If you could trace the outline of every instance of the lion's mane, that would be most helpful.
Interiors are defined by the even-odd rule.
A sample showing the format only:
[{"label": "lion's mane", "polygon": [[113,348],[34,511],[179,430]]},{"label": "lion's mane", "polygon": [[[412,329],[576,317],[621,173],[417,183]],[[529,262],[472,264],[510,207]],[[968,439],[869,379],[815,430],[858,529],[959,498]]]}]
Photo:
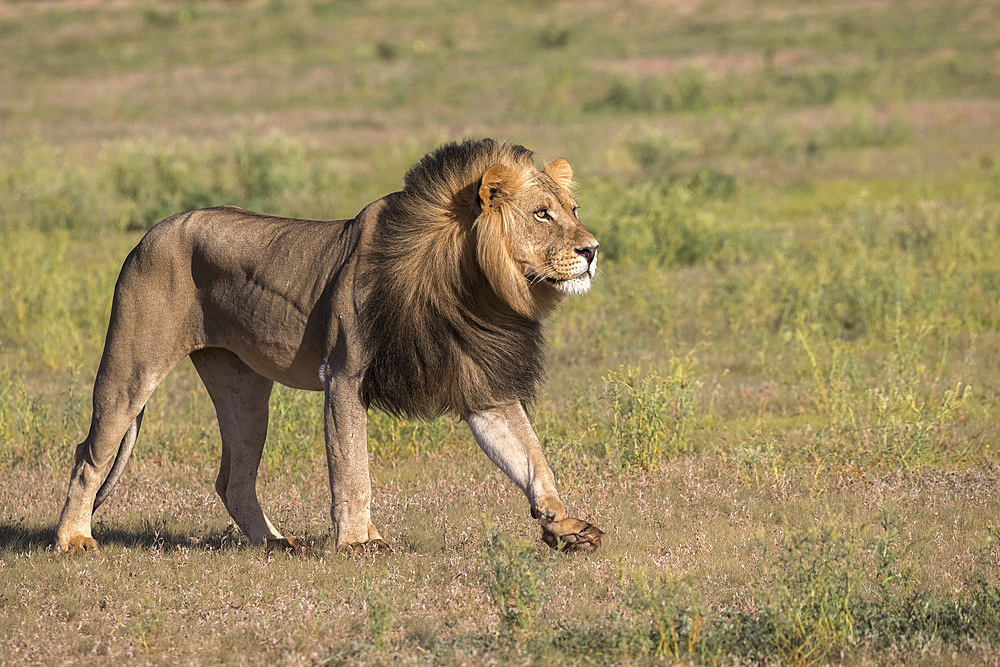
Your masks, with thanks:
[{"label": "lion's mane", "polygon": [[522,146],[485,139],[446,144],[421,160],[406,174],[403,191],[389,195],[373,237],[372,250],[362,281],[367,293],[361,305],[361,332],[368,357],[361,389],[364,402],[396,414],[431,416],[450,409],[462,415],[514,401],[531,402],[543,373],[543,341],[539,318],[546,305],[536,303],[510,255],[509,218],[516,213],[501,205],[481,213],[478,196],[482,176],[492,165],[506,165],[525,187],[534,175],[533,153]]}]

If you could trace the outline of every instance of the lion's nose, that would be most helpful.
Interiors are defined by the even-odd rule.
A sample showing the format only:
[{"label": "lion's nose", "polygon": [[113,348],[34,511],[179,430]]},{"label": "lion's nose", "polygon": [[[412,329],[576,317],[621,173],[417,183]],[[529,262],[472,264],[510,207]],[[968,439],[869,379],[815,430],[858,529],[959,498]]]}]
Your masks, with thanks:
[{"label": "lion's nose", "polygon": [[597,253],[598,247],[597,243],[593,245],[581,248],[577,248],[575,251],[580,255],[586,259],[588,267],[592,263]]}]

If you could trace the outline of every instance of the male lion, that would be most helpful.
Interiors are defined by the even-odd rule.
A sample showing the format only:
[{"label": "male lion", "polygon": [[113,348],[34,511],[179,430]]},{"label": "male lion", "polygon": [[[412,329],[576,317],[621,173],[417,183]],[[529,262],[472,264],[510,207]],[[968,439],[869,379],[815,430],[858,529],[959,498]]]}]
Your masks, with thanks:
[{"label": "male lion", "polygon": [[253,541],[302,549],[302,539],[282,536],[263,513],[254,489],[268,422],[268,401],[273,383],[325,392],[324,421],[336,548],[348,551],[387,546],[372,523],[366,428],[369,405],[398,414],[428,416],[451,410],[466,420],[481,450],[525,493],[549,546],[588,551],[600,546],[602,531],[585,521],[567,517],[550,469],[523,406],[533,398],[543,367],[541,320],[565,294],[585,293],[596,270],[597,240],[581,226],[570,189],[572,170],[564,158],[551,162],[540,172],[533,165],[533,153],[521,146],[484,139],[447,144],[422,159],[406,175],[404,188],[367,206],[353,220],[329,222],[270,217],[229,206],[181,213],[156,224],[126,258],[116,285],[106,343],[94,386],[92,423],[86,440],[76,447],[75,462],[57,532],[57,548],[71,553],[96,549],[91,516],[116,485],[134,445],[147,399],[166,375],[183,357],[190,356],[216,407],[222,442],[221,467],[214,487],[236,524]]}]

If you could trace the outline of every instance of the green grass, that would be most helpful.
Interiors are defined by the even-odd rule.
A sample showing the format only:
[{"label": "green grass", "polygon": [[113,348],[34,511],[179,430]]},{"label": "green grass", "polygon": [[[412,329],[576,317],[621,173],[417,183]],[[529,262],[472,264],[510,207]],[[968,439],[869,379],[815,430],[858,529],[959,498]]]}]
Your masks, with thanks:
[{"label": "green grass", "polygon": [[[0,13],[0,454],[0,662],[418,662],[975,663],[995,664],[1000,640],[998,513],[1000,395],[1000,152],[991,140],[1000,130],[996,35],[1000,12],[992,3],[760,3],[504,4],[258,1],[167,4],[132,0],[107,6],[7,3]],[[607,530],[603,550],[581,558],[549,552],[513,486],[475,449],[466,426],[452,417],[417,423],[370,414],[375,521],[396,551],[353,561],[332,552],[319,395],[276,388],[259,487],[271,520],[314,545],[311,555],[294,559],[245,544],[213,493],[219,446],[213,409],[190,363],[183,362],[153,395],[123,486],[96,515],[101,555],[71,561],[50,551],[75,444],[83,438],[117,270],[145,229],[179,209],[229,203],[280,215],[341,219],[400,186],[407,166],[441,142],[471,134],[513,138],[549,159],[565,155],[574,166],[582,217],[601,242],[601,273],[589,295],[570,300],[549,325],[549,378],[531,414],[571,511]]]}]

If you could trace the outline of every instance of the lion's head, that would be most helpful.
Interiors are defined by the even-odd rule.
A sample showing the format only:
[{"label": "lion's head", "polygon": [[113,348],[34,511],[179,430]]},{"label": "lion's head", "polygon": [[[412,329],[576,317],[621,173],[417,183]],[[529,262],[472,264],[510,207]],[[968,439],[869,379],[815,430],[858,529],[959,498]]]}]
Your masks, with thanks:
[{"label": "lion's head", "polygon": [[596,270],[597,240],[580,223],[577,205],[571,194],[572,170],[566,159],[558,159],[546,165],[541,173],[531,166],[497,164],[489,168],[482,177],[478,193],[478,216],[473,224],[477,234],[478,261],[496,291],[514,308],[525,315],[536,317],[546,311],[560,294],[580,294],[588,290]]},{"label": "lion's head", "polygon": [[462,414],[515,400],[530,401],[542,371],[542,338],[539,320],[565,295],[586,292],[596,271],[597,240],[579,222],[576,203],[571,193],[572,171],[566,159],[556,159],[539,172],[533,162],[533,153],[522,146],[484,139],[448,144],[425,156],[407,173],[403,190],[387,197],[372,242],[365,283],[369,291],[362,319],[371,361],[362,390],[367,400],[397,413],[428,414],[451,408]]}]

